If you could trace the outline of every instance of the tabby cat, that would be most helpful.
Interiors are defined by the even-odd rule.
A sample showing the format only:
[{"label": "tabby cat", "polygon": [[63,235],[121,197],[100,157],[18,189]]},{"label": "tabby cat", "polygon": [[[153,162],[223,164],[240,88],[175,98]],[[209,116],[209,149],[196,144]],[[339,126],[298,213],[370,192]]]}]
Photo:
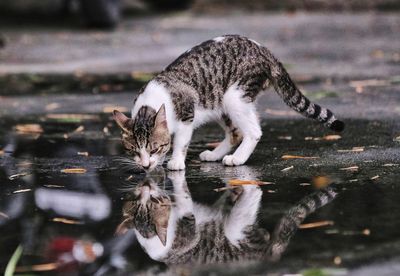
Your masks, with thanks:
[{"label": "tabby cat", "polygon": [[[171,146],[171,135],[173,135],[173,154],[166,167],[171,170],[184,170],[186,153],[194,129],[210,121],[217,121],[225,131],[225,139],[212,151],[206,150],[200,154],[201,161],[214,161],[221,160],[224,165],[230,166],[241,165],[245,163],[255,148],[262,134],[255,106],[255,100],[260,91],[264,90],[271,84],[289,107],[309,118],[315,119],[335,131],[343,131],[344,123],[336,119],[331,111],[311,102],[298,89],[280,62],[273,56],[269,50],[253,40],[237,35],[226,35],[206,41],[184,53],[141,89],[139,96],[135,99],[130,118],[115,109],[114,118],[123,131],[123,144],[135,162],[147,171],[162,163]],[[234,146],[238,146],[233,154],[229,154]]]},{"label": "tabby cat", "polygon": [[161,189],[153,179],[148,177],[134,188],[131,199],[125,202],[123,209],[123,222],[118,226],[117,233],[122,234],[130,229],[134,229],[139,243],[151,258],[165,263],[169,265],[180,264],[203,264],[224,263],[234,261],[250,261],[263,260],[274,261],[278,260],[287,247],[290,239],[295,233],[298,227],[306,217],[317,209],[325,205],[335,198],[337,193],[331,188],[322,189],[304,198],[294,206],[290,208],[278,223],[271,237],[266,230],[258,226],[257,217],[261,203],[262,191],[258,186],[248,185],[228,190],[212,207],[193,202],[187,186],[184,170],[178,172],[169,172],[168,177],[172,180],[173,188],[173,197],[168,191]]}]

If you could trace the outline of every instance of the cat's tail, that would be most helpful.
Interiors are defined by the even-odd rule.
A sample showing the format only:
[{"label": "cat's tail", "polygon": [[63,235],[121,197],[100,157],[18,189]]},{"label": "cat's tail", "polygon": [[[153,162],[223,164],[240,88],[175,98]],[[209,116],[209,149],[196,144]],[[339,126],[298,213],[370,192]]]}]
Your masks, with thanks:
[{"label": "cat's tail", "polygon": [[329,128],[335,131],[339,132],[343,131],[345,124],[341,121],[336,119],[334,115],[330,110],[311,102],[308,98],[304,96],[301,92],[296,86],[283,66],[278,60],[271,55],[270,58],[272,59],[270,63],[271,64],[271,78],[270,80],[278,94],[282,97],[285,103],[294,110],[298,112],[304,116],[308,118],[315,119]]}]

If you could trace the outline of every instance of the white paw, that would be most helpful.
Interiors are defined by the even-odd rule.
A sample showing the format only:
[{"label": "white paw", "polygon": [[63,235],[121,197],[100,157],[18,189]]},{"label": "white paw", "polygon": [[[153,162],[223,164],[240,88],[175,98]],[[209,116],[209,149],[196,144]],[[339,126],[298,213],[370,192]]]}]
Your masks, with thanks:
[{"label": "white paw", "polygon": [[209,150],[208,150],[201,152],[199,156],[201,161],[210,161],[208,162],[216,161],[221,159],[220,156],[218,156],[213,152]]},{"label": "white paw", "polygon": [[170,170],[184,170],[185,168],[185,164],[184,159],[172,159],[168,162],[167,167]]},{"label": "white paw", "polygon": [[223,158],[222,163],[226,166],[234,166],[241,165],[245,163],[245,160],[240,159],[237,157],[233,155],[227,155]]}]

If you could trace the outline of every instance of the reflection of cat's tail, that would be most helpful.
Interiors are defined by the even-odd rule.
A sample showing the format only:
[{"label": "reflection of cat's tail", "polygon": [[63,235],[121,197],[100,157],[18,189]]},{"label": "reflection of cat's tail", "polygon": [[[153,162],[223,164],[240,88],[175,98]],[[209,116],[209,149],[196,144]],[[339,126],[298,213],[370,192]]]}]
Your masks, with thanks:
[{"label": "reflection of cat's tail", "polygon": [[266,48],[267,56],[269,59],[269,64],[273,64],[270,68],[270,72],[271,76],[270,80],[278,94],[279,94],[287,105],[304,116],[318,121],[334,131],[341,132],[344,128],[345,124],[341,121],[336,119],[334,115],[330,110],[313,103],[306,97],[302,93],[296,86],[283,66]]},{"label": "reflection of cat's tail", "polygon": [[329,187],[318,191],[304,198],[297,204],[286,212],[286,213],[275,228],[272,237],[271,242],[266,255],[267,259],[274,261],[279,259],[289,243],[290,239],[295,233],[300,225],[308,215],[312,213],[319,208],[325,205],[335,198],[337,194],[333,188]]}]

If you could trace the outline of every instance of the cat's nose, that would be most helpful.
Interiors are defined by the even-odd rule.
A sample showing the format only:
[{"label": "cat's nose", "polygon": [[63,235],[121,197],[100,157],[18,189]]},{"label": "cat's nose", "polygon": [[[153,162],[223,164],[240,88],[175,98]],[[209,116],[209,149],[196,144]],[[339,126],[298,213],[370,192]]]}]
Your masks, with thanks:
[{"label": "cat's nose", "polygon": [[142,165],[143,169],[147,170],[148,169],[150,168],[150,164],[149,164],[146,166]]}]

